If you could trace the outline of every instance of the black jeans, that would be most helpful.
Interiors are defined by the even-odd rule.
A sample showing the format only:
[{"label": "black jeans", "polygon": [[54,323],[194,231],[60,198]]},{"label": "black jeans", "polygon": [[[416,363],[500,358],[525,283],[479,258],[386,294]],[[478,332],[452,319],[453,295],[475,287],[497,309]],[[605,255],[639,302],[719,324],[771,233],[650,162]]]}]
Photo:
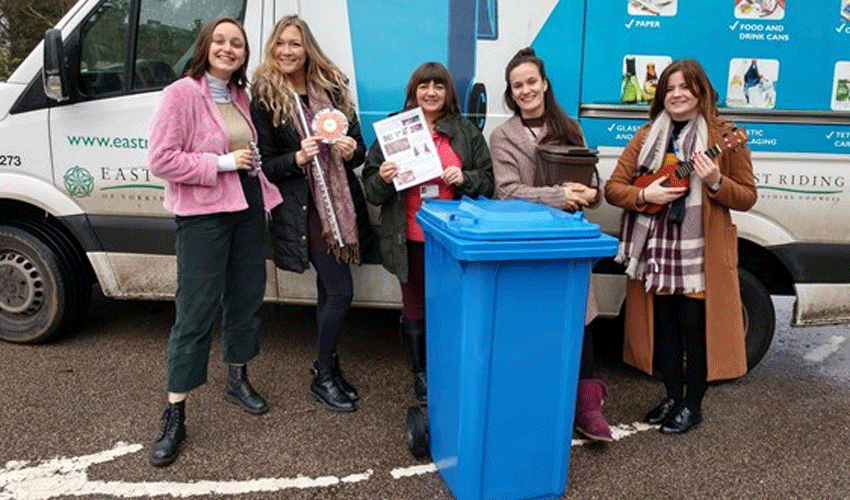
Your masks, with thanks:
[{"label": "black jeans", "polygon": [[[692,410],[699,411],[707,386],[706,321],[705,301],[680,295],[655,295],[654,302],[655,346],[655,364],[663,376],[668,396]],[[686,368],[683,367],[683,355],[686,356]]]},{"label": "black jeans", "polygon": [[207,381],[207,369],[215,321],[221,308],[221,336],[223,361],[230,363],[246,363],[259,353],[259,337],[260,313],[266,285],[265,257],[262,250],[266,232],[263,209],[261,204],[238,212],[184,217],[177,217],[177,290],[175,298],[176,319],[171,331],[168,349],[168,374],[167,391],[177,393],[186,393]]}]

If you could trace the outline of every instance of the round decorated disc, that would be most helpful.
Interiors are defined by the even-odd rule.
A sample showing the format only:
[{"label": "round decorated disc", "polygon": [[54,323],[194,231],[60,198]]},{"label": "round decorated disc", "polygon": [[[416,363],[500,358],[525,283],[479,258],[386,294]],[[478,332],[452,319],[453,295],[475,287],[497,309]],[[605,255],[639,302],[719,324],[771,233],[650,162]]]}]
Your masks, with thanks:
[{"label": "round decorated disc", "polygon": [[331,108],[324,108],[316,113],[312,121],[311,127],[316,135],[321,137],[324,142],[331,143],[337,140],[341,137],[346,134],[348,127],[348,121],[345,115],[341,111]]}]

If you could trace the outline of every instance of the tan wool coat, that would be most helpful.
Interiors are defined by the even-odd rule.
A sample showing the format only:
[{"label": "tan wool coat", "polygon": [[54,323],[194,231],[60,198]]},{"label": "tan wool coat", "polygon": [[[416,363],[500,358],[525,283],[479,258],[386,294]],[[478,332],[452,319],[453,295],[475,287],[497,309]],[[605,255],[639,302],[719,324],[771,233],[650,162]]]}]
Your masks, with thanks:
[{"label": "tan wool coat", "polygon": [[[742,147],[735,150],[724,151],[720,157],[721,184],[717,193],[711,193],[703,183],[702,192],[702,209],[705,244],[705,285],[708,380],[734,379],[747,373],[745,338],[738,275],[737,229],[731,220],[730,210],[746,211],[755,204],[757,196],[749,148]],[[624,361],[649,374],[653,371],[654,326],[653,321],[653,294],[646,292],[642,281],[629,279],[627,285],[625,320]],[[628,210],[639,210],[636,204],[640,189],[630,184],[637,165],[637,159],[651,124],[643,126],[625,148],[612,175],[605,184],[605,198],[612,205]],[[709,127],[708,145],[713,145],[722,141],[722,133],[731,131],[734,126],[728,122]]]}]

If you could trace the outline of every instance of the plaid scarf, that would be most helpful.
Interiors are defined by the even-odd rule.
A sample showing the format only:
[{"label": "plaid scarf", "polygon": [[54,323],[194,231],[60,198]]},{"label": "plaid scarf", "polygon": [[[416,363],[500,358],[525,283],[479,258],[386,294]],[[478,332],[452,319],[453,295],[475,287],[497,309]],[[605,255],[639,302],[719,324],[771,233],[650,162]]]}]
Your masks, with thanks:
[{"label": "plaid scarf", "polygon": [[[626,265],[626,274],[633,279],[644,280],[646,291],[676,294],[686,294],[704,291],[704,242],[702,222],[702,181],[696,173],[691,173],[690,190],[685,199],[685,215],[681,223],[670,222],[667,216],[670,204],[654,215],[648,215],[635,211],[624,211],[622,216],[619,248],[615,261]],[[664,110],[654,121],[640,152],[634,178],[656,171],[662,166],[670,136],[671,119]],[[707,138],[707,125],[703,116],[699,115],[683,128],[675,142],[679,160],[691,158],[694,151],[705,151]]]},{"label": "plaid scarf", "polygon": [[[356,216],[347,177],[341,157],[331,149],[331,145],[320,141],[318,160],[327,188],[327,193],[323,192],[321,185],[315,180],[315,164],[311,161],[306,168],[310,191],[321,221],[322,236],[328,246],[329,253],[335,257],[338,262],[360,264],[360,254]],[[308,95],[309,107],[304,107],[300,98],[294,103],[302,108],[308,127],[318,111],[333,106],[328,97],[322,92],[317,92],[313,87],[308,85]],[[304,130],[296,111],[293,123],[302,140],[315,134]],[[331,228],[332,220],[331,211],[335,214],[336,221],[343,241],[342,245],[337,241]],[[323,202],[325,193],[330,200],[330,207]]]}]

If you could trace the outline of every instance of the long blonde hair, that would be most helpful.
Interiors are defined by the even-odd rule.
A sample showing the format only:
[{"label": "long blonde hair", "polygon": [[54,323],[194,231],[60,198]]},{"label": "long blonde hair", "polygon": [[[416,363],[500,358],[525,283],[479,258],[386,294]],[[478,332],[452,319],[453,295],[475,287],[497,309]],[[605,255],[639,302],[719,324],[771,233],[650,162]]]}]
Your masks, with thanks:
[{"label": "long blonde hair", "polygon": [[300,31],[306,52],[305,73],[307,85],[312,86],[318,91],[323,91],[329,95],[335,107],[344,113],[349,119],[353,119],[355,111],[345,76],[340,70],[322,51],[305,21],[296,15],[290,15],[284,17],[277,22],[271,35],[266,42],[263,59],[255,72],[251,88],[254,99],[272,113],[273,122],[275,126],[285,123],[289,123],[296,119],[297,113],[293,97],[294,85],[281,70],[273,53],[277,39],[288,26],[296,26]]}]

